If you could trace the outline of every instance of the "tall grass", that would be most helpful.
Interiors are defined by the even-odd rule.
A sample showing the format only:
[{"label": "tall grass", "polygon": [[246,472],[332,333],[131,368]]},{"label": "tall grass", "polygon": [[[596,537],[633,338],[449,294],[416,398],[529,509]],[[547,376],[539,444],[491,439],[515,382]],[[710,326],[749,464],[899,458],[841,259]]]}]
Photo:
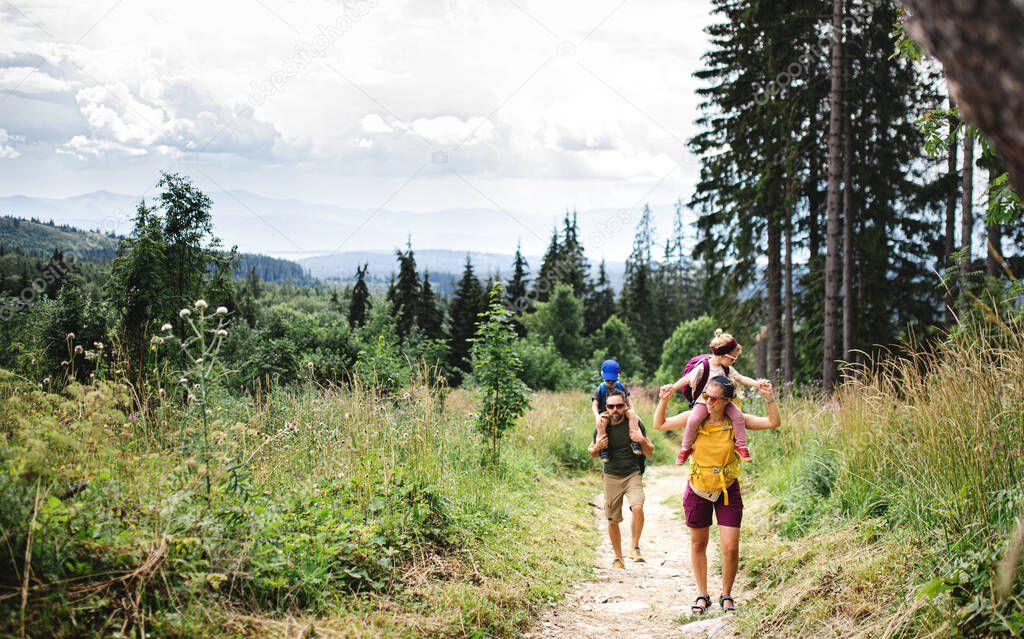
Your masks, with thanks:
[{"label": "tall grass", "polygon": [[[1006,551],[1008,537],[1024,511],[1024,326],[1020,321],[991,319],[964,323],[927,350],[897,349],[867,364],[846,369],[850,377],[833,399],[791,400],[785,408],[784,429],[765,442],[759,478],[778,498],[779,532],[790,539],[831,529],[843,530],[847,522],[874,522],[863,541],[867,546],[880,539],[914,546],[901,568],[910,580],[911,596],[933,604],[931,621],[947,624],[963,636],[1015,635],[1024,632],[1024,581],[1013,575],[1008,593],[997,592],[993,579],[995,565]],[[927,616],[922,607],[911,606],[917,615]]]},{"label": "tall grass", "polygon": [[0,563],[0,634],[14,633],[24,622],[30,636],[83,636],[146,631],[165,636],[211,635],[230,624],[246,633],[273,632],[275,621],[297,616],[328,627],[347,619],[368,634],[415,634],[415,628],[429,628],[432,635],[470,627],[483,634],[515,634],[533,607],[557,595],[586,570],[590,513],[582,496],[593,489],[560,471],[582,467],[576,445],[585,450],[592,425],[547,409],[560,402],[543,395],[508,442],[497,470],[481,466],[484,443],[471,427],[475,403],[471,394],[418,383],[392,394],[356,382],[343,388],[309,384],[248,399],[212,395],[208,424],[209,456],[197,455],[201,426],[193,409],[165,415],[158,438],[135,428],[125,386],[103,381],[50,393],[0,372]]}]

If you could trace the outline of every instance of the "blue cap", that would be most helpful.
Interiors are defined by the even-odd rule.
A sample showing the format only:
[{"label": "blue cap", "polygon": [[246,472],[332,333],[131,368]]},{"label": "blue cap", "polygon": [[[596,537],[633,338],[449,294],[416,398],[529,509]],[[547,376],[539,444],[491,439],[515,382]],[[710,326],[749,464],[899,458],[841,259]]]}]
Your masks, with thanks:
[{"label": "blue cap", "polygon": [[601,366],[602,378],[606,381],[617,381],[620,373],[620,365],[614,360],[610,359],[604,361]]}]

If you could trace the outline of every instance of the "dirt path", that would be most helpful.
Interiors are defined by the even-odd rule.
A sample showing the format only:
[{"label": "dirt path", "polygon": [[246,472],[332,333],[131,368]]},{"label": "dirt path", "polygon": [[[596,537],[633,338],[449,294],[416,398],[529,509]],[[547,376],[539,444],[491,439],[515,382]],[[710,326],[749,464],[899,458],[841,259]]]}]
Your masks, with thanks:
[{"label": "dirt path", "polygon": [[[595,509],[595,524],[602,538],[596,552],[595,579],[580,585],[561,602],[543,613],[537,624],[526,636],[535,639],[551,639],[567,637],[596,638],[624,637],[662,639],[666,637],[732,639],[737,637],[735,614],[723,614],[717,604],[703,617],[690,617],[690,605],[696,594],[689,558],[689,538],[679,514],[685,477],[683,468],[661,466],[648,469],[645,479],[645,501],[646,521],[640,544],[647,561],[639,564],[626,559],[626,570],[611,569],[613,554],[607,536],[603,510]],[[720,592],[720,574],[717,545],[717,529],[713,527],[709,547],[709,588],[714,595]],[[630,515],[624,504],[625,520],[622,524],[624,550],[628,556]],[[741,606],[743,593],[738,582],[733,590]],[[599,494],[592,503],[603,506],[603,496]]]}]

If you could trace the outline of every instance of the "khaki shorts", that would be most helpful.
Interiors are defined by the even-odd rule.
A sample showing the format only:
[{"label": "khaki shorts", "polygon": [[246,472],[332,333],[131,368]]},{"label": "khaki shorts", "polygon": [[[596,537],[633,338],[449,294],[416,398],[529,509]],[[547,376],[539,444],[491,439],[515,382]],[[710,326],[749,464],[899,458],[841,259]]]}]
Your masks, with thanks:
[{"label": "khaki shorts", "polygon": [[631,508],[643,505],[645,496],[643,490],[641,473],[637,471],[626,476],[620,476],[604,474],[604,491],[605,515],[610,523],[618,523],[623,521],[622,506],[624,495],[628,500]]}]

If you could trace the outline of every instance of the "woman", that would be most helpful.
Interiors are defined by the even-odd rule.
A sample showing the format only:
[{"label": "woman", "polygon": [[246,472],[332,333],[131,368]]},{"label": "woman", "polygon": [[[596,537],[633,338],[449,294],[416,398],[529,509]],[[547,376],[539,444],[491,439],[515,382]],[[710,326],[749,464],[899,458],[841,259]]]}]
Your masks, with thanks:
[{"label": "woman", "polygon": [[[722,593],[719,600],[720,606],[727,611],[735,610],[735,601],[730,594],[738,568],[740,531],[743,507],[739,481],[734,481],[720,492],[709,492],[700,488],[695,489],[688,480],[684,496],[684,510],[691,541],[691,561],[699,594],[692,608],[694,614],[702,614],[712,605],[707,591],[707,546],[713,513],[719,527],[722,558]],[[715,431],[731,431],[731,424],[724,411],[735,394],[735,387],[729,379],[723,376],[717,376],[708,381],[703,393],[709,415],[704,427],[699,432],[693,446],[695,460],[701,457],[701,444],[710,445],[712,434],[721,434]],[[781,422],[771,383],[767,382],[758,387],[768,406],[768,418],[745,414],[746,428],[754,430],[779,428]],[[665,413],[670,396],[661,397],[654,416],[654,427],[659,430],[683,429],[687,422],[689,411],[666,419]],[[717,477],[724,482],[730,468],[741,463],[738,456],[734,452],[723,468],[714,469]]]}]

